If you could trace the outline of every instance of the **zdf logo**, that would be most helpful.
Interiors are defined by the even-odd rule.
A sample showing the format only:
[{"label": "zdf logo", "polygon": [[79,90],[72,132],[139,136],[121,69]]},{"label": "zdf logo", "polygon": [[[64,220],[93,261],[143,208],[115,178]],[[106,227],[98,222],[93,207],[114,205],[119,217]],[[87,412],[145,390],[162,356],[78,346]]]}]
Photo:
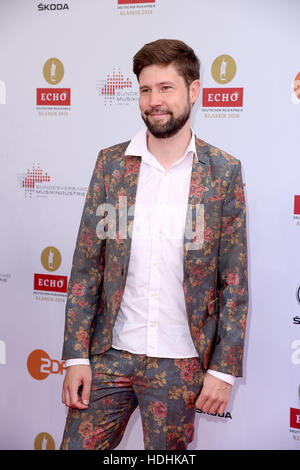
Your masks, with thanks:
[{"label": "zdf logo", "polygon": [[27,367],[30,374],[34,379],[39,380],[43,380],[47,378],[49,374],[62,374],[65,369],[65,361],[60,361],[50,358],[48,354],[42,350],[39,349],[32,351],[28,357],[27,362]]}]

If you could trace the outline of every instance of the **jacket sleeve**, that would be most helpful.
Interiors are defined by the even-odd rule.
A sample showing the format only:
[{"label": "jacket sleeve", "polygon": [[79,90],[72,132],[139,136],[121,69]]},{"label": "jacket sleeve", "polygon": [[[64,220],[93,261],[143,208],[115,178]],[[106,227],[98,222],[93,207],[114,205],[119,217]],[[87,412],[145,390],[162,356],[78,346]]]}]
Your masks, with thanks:
[{"label": "jacket sleeve", "polygon": [[101,151],[97,159],[92,176],[86,197],[76,242],[68,288],[66,308],[64,339],[62,359],[85,358],[89,358],[89,351],[90,341],[93,330],[93,321],[98,309],[104,269],[105,257],[105,248],[106,240],[97,236],[96,229],[99,219],[96,213],[99,206],[104,203],[106,198],[103,171],[103,156]]},{"label": "jacket sleeve", "polygon": [[234,167],[223,205],[218,263],[219,314],[217,332],[214,350],[209,365],[210,369],[237,376],[243,376],[243,356],[246,322],[248,307],[247,249],[246,228],[246,210],[241,170],[241,164],[238,159]]}]

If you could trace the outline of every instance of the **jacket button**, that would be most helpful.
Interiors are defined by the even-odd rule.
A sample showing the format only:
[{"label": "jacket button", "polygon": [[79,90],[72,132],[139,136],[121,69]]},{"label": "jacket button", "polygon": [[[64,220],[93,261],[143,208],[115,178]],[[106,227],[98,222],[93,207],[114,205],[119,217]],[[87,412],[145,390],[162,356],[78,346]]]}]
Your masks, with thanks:
[{"label": "jacket button", "polygon": [[122,267],[121,270],[121,274],[123,277],[124,273],[124,267]]}]

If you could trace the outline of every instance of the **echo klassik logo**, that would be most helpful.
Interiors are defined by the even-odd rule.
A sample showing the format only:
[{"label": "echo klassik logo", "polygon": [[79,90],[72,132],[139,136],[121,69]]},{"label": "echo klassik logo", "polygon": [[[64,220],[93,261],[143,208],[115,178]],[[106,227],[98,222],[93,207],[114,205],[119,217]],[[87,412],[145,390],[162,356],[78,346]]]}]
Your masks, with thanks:
[{"label": "echo klassik logo", "polygon": [[65,361],[59,361],[50,357],[47,352],[41,349],[36,349],[29,354],[27,361],[27,368],[29,373],[34,379],[39,380],[43,380],[47,378],[51,374],[62,375],[66,368],[65,365]]},{"label": "echo klassik logo", "polygon": [[[59,275],[55,275],[38,273],[34,273],[34,291],[39,291],[64,294],[67,292],[67,276]],[[59,251],[56,247],[52,246],[48,246],[42,251],[41,258],[41,263],[45,270],[51,272],[56,271],[60,267],[61,263],[61,255]]]},{"label": "echo klassik logo", "polygon": [[292,408],[290,408],[290,426],[291,428],[300,429],[300,409]]},{"label": "echo klassik logo", "polygon": [[118,0],[117,2],[117,6],[120,13],[120,15],[125,16],[132,15],[136,16],[137,15],[147,15],[152,14],[155,7],[155,0]]},{"label": "echo klassik logo", "polygon": [[300,215],[300,195],[294,195],[294,215]]},{"label": "echo klassik logo", "polygon": [[[37,88],[36,102],[37,106],[50,109],[65,107],[69,107],[71,104],[71,88]],[[62,80],[64,76],[64,67],[61,61],[57,57],[52,57],[47,60],[44,64],[43,69],[43,75],[46,82],[54,87],[59,84]]]},{"label": "echo klassik logo", "polygon": [[155,3],[155,0],[118,0],[118,5],[121,5],[138,4]]},{"label": "echo klassik logo", "polygon": [[215,58],[211,66],[211,75],[215,82],[222,86],[221,87],[215,88],[203,88],[202,103],[203,108],[214,108],[218,111],[223,107],[226,112],[230,107],[235,111],[235,115],[229,115],[219,116],[221,115],[213,116],[209,115],[205,117],[239,117],[239,114],[236,114],[238,108],[243,108],[243,88],[239,87],[222,87],[233,80],[236,75],[237,67],[235,60],[229,55],[223,54]]},{"label": "echo klassik logo", "polygon": [[37,450],[55,450],[55,443],[53,438],[50,434],[45,432],[41,432],[35,437],[34,444],[34,449]]},{"label": "echo klassik logo", "polygon": [[296,219],[296,225],[300,226],[300,195],[294,195],[294,213],[293,217],[295,221]]}]

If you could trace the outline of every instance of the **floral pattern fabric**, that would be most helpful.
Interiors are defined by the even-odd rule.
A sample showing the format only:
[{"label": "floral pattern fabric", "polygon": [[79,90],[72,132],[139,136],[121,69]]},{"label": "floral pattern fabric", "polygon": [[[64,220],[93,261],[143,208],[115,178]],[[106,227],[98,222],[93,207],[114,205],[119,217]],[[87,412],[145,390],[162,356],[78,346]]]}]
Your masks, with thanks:
[{"label": "floral pattern fabric", "polygon": [[193,438],[194,431],[195,401],[201,389],[203,380],[203,372],[199,358],[176,359],[148,357],[110,348],[106,353],[91,356],[92,384],[89,408],[85,410],[70,408],[60,450],[111,450],[117,447],[123,436],[128,421],[135,408],[139,406],[142,420],[144,443],[145,450],[181,450],[186,448]]},{"label": "floral pattern fabric", "polygon": [[[248,304],[246,224],[246,210],[240,160],[196,138],[197,155],[194,156],[188,202],[194,209],[202,203],[204,210],[203,243],[191,249],[191,240],[184,236],[184,272],[183,287],[188,321],[191,334],[203,370],[208,368],[236,376],[242,376],[243,355]],[[125,210],[119,204],[121,196],[125,198],[128,210],[135,202],[141,157],[124,155],[129,141],[100,151],[87,194],[77,239],[68,289],[63,353],[61,359],[86,358],[101,354],[111,348],[112,340],[112,331],[125,287],[130,254],[131,238],[123,236],[123,228],[117,223]],[[106,202],[115,208],[116,220],[115,232],[116,236],[98,237],[97,231],[105,221],[105,215],[99,215],[98,207]],[[195,218],[187,218],[186,227],[198,235]],[[134,214],[128,216],[128,234],[134,222]]]}]

